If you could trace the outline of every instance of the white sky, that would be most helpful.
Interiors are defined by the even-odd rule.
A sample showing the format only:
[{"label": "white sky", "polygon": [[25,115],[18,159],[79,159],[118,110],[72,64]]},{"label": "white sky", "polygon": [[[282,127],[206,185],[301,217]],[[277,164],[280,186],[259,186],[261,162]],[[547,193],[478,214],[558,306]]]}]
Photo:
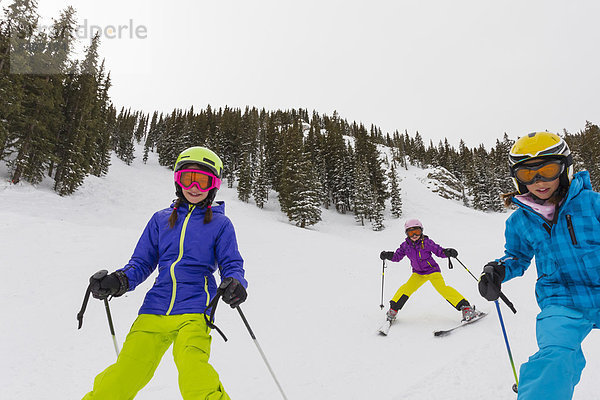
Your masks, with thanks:
[{"label": "white sky", "polygon": [[[139,0],[90,2],[85,0],[72,0],[80,22],[103,27],[133,24],[146,29],[146,38],[130,38],[128,29],[122,31],[124,38],[103,38],[100,52],[112,72],[113,86],[110,93],[115,104],[145,111],[170,111],[174,108],[221,106],[243,107],[247,105],[275,109],[304,108],[331,115],[335,109],[344,118],[378,126],[384,131],[407,130],[412,137],[417,129],[426,141],[447,138],[455,147],[462,137],[470,148],[482,143],[489,147],[506,131],[512,139],[535,130],[576,132],[583,129],[587,120],[600,124],[599,31],[600,2],[593,0],[512,0],[330,1],[202,1],[180,0],[175,2]],[[64,1],[40,0],[39,8],[44,17],[55,17],[65,5]]]}]

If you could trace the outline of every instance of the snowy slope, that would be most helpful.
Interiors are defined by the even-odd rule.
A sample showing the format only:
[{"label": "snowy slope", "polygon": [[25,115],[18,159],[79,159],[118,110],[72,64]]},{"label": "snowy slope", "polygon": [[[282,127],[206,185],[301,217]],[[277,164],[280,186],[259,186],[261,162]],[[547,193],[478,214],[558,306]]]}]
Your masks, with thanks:
[{"label": "snowy slope", "polygon": [[[458,248],[459,257],[476,276],[485,262],[502,254],[505,214],[488,214],[465,208],[458,202],[440,198],[424,186],[425,171],[415,168],[399,169],[405,215],[398,221],[386,215],[386,229],[380,232],[356,225],[352,216],[325,210],[322,222],[307,230],[290,225],[272,198],[264,210],[237,200],[235,190],[223,186],[217,198],[226,201],[226,211],[234,223],[250,283],[248,300],[242,307],[289,399],[461,399],[515,399],[511,386],[513,378],[494,306],[479,297],[474,279],[456,262],[454,270],[448,270],[446,260],[439,260],[446,281],[491,316],[446,338],[434,338],[432,331],[453,326],[461,317],[428,283],[410,298],[387,338],[375,334],[385,315],[380,309],[381,265],[378,255],[381,250],[394,250],[403,239],[404,218],[420,217],[429,236],[443,246]],[[147,166],[138,159],[129,168],[114,157],[108,177],[90,177],[76,194],[63,199],[52,192],[47,181],[35,189],[25,184],[10,186],[5,168],[0,165],[0,260],[3,282],[3,323],[0,332],[0,391],[2,399],[80,399],[91,387],[94,376],[115,359],[102,302],[90,301],[82,329],[78,331],[76,319],[89,276],[99,269],[113,270],[126,263],[151,213],[169,205],[174,193],[171,172],[151,158]],[[232,399],[279,399],[279,393],[237,313],[221,305],[217,323],[229,337],[227,344],[214,334],[212,361]],[[521,364],[535,351],[534,318],[538,311],[533,292],[535,273],[533,267],[525,276],[506,285],[505,292],[519,310],[515,316],[503,305],[502,309],[516,363]],[[152,281],[152,277],[133,292],[110,302],[118,340],[121,345]],[[177,373],[169,349],[150,384],[139,393],[138,399],[178,399]],[[594,377],[600,375],[600,335],[594,331],[584,345],[589,360],[574,399],[597,399]],[[410,275],[409,262],[389,263],[385,276],[385,303]]]}]

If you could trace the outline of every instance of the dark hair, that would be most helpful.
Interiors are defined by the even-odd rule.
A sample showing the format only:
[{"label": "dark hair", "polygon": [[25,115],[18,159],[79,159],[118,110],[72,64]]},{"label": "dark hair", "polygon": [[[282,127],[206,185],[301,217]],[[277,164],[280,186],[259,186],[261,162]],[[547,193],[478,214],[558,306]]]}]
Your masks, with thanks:
[{"label": "dark hair", "polygon": [[[178,215],[177,211],[182,201],[180,198],[175,200],[173,210],[170,215],[168,220],[170,229],[174,227],[178,219]],[[212,209],[210,205],[206,205],[208,198],[197,205],[203,207],[207,207],[204,217],[203,223],[206,224],[212,222],[213,214]]]},{"label": "dark hair", "polygon": [[172,228],[174,227],[177,220],[178,219],[177,210],[181,202],[181,199],[177,198],[174,204],[173,211],[172,211],[168,220],[169,224],[169,227]]},{"label": "dark hair", "polygon": [[512,192],[500,194],[500,198],[502,199],[503,203],[506,208],[510,208],[513,202],[512,201],[514,197],[514,196],[518,195],[518,191],[514,191]]}]

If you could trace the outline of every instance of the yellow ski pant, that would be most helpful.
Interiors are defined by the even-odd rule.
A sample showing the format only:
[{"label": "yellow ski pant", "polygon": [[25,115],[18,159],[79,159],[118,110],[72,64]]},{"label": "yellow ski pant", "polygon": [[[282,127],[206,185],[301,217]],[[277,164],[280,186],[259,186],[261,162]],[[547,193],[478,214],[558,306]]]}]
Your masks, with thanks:
[{"label": "yellow ski pant", "polygon": [[218,374],[208,362],[210,353],[211,335],[202,314],[160,315],[140,314],[134,322],[116,362],[95,377],[93,390],[85,395],[84,400],[131,400],[151,379],[165,351],[173,344],[173,357],[179,373],[179,389],[184,400],[230,400],[221,383]]},{"label": "yellow ski pant", "polygon": [[440,272],[430,273],[432,274],[422,275],[413,273],[405,284],[400,287],[391,300],[397,303],[403,295],[409,297],[426,282],[429,281],[440,295],[442,296],[456,308],[457,304],[464,298],[457,290],[449,286],[447,286]]}]

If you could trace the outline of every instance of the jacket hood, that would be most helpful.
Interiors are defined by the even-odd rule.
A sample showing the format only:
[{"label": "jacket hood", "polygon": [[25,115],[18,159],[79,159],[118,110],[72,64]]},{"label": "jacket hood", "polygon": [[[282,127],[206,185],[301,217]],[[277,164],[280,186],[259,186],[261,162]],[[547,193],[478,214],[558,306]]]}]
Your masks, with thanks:
[{"label": "jacket hood", "polygon": [[573,196],[577,194],[582,190],[586,189],[588,190],[592,190],[591,180],[590,179],[590,175],[588,171],[580,171],[574,175],[571,183],[569,189],[569,197],[571,197],[571,192]]}]

